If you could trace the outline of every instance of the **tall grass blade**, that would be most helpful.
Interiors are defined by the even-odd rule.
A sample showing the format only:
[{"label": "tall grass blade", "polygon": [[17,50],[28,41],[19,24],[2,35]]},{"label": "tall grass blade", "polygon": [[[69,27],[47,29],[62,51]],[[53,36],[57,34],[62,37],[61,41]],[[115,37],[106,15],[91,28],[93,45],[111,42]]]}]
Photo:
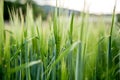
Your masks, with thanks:
[{"label": "tall grass blade", "polygon": [[83,78],[82,73],[82,58],[81,60],[82,57],[81,56],[82,52],[81,54],[82,50],[82,45],[83,44],[79,43],[78,51],[76,61],[76,67],[75,76],[75,80],[82,80],[82,76]]},{"label": "tall grass blade", "polygon": [[4,0],[0,0],[0,67],[2,63],[3,54],[3,50],[4,40],[4,25],[3,14],[3,10],[4,6],[3,8],[4,4]]},{"label": "tall grass blade", "polygon": [[83,40],[85,36],[84,34],[85,32],[84,33],[85,23],[85,18],[86,14],[85,16],[86,12],[85,14],[86,1],[84,0],[84,6],[83,11],[81,17],[82,15],[82,19],[80,29],[80,35],[79,36],[81,43],[79,43],[78,52],[77,51],[76,65],[75,78],[75,80],[83,80],[83,73],[84,75],[83,71],[85,70],[83,70],[84,62],[84,50],[85,52],[84,48],[85,49],[84,45],[85,47],[84,42]]},{"label": "tall grass blade", "polygon": [[3,49],[4,45],[4,27],[3,14],[3,10],[4,6],[3,8],[4,4],[4,0],[0,0],[0,76],[1,74],[0,79],[3,79],[5,74],[4,75],[3,66],[3,57],[4,53]]},{"label": "tall grass blade", "polygon": [[70,25],[69,38],[71,45],[73,41],[72,39],[73,33],[73,29],[74,17],[74,13],[72,13],[72,15]]},{"label": "tall grass blade", "polygon": [[110,31],[110,35],[108,41],[109,39],[108,44],[108,77],[107,75],[108,80],[112,79],[112,73],[111,75],[112,72],[111,71],[113,66],[112,63],[112,49],[111,51],[112,45],[112,35],[114,24],[115,15],[116,5],[117,0],[115,0],[115,3],[112,17],[112,22]]},{"label": "tall grass blade", "polygon": [[[74,73],[71,72],[75,71],[73,69],[73,61],[72,63],[73,59],[72,61],[73,56],[72,52],[70,52],[67,57],[67,62],[68,68],[67,66],[68,72],[68,77],[69,75],[68,79],[71,80],[75,79],[74,78]],[[68,45],[72,45],[73,41],[73,29],[74,25],[73,27],[74,19],[74,13],[72,13],[70,24],[69,37],[69,42],[70,44]]]}]

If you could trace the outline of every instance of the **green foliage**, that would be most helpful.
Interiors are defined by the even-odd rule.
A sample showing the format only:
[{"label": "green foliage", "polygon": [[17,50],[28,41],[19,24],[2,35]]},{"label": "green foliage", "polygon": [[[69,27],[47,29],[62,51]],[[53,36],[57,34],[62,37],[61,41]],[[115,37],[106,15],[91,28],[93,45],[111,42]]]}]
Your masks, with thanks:
[{"label": "green foliage", "polygon": [[[119,80],[120,60],[119,61],[120,53],[120,34],[119,30],[120,30],[118,26],[114,25],[114,16],[113,16],[112,23],[111,27],[106,27],[106,25],[111,26],[102,21],[104,20],[102,19],[98,19],[98,21],[94,22],[88,22],[89,16],[90,15],[82,13],[82,19],[81,21],[81,17],[77,18],[75,18],[74,14],[72,14],[70,19],[65,16],[58,16],[57,13],[57,9],[54,16],[54,20],[49,20],[49,22],[45,22],[41,20],[41,16],[35,21],[34,22],[33,12],[32,10],[28,5],[26,13],[27,11],[25,18],[21,11],[18,13],[12,12],[10,17],[12,18],[10,22],[9,26],[4,26],[3,23],[3,17],[2,19],[3,14],[0,14],[0,21],[1,19],[0,26],[1,24],[0,29],[2,32],[0,32],[0,36],[4,36],[0,40],[1,44],[0,45],[0,56],[2,59],[0,58],[0,75],[2,75],[2,79],[0,76],[0,79],[5,80],[108,80],[106,79],[113,80]],[[0,9],[2,10],[1,6]],[[110,32],[108,30],[109,28]]]}]

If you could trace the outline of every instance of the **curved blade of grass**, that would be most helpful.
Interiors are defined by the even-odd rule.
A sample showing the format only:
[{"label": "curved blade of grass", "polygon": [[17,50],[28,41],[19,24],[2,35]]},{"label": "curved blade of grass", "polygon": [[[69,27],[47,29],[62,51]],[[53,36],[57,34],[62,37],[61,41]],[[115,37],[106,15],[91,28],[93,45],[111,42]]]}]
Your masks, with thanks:
[{"label": "curved blade of grass", "polygon": [[24,42],[23,43],[21,46],[10,59],[10,62],[17,57],[17,56],[23,47],[23,45],[24,45],[36,38],[39,39],[37,38],[39,37],[35,36],[31,38],[30,38]]},{"label": "curved blade of grass", "polygon": [[37,60],[39,61],[33,61],[28,63],[22,64],[20,65],[22,66],[18,66],[12,69],[11,67],[10,73],[13,73],[23,69],[28,68],[34,65],[41,63],[41,60]]},{"label": "curved blade of grass", "polygon": [[14,33],[10,30],[7,29],[3,30],[9,33],[12,34]]},{"label": "curved blade of grass", "polygon": [[20,51],[21,53],[21,49],[18,49],[15,53],[15,55],[11,57],[9,62],[10,62],[14,59],[16,58],[19,53]]},{"label": "curved blade of grass", "polygon": [[74,49],[78,44],[79,43],[81,42],[79,41],[76,42],[70,46],[64,51],[59,55],[55,62],[53,62],[53,64],[49,67],[48,68],[45,72],[46,73],[47,72],[55,66],[58,62],[62,60],[62,58],[66,56],[69,52],[73,51]]}]

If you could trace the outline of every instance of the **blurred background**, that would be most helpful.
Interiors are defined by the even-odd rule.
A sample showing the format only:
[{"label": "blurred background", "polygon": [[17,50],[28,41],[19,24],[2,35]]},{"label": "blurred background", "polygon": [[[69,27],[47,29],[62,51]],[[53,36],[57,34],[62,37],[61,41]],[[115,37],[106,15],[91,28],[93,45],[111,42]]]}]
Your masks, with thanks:
[{"label": "blurred background", "polygon": [[[112,16],[113,7],[114,9],[115,0],[84,0],[86,1],[82,0],[56,0],[58,1],[54,0],[4,0],[4,20],[9,20],[10,16],[9,17],[9,12],[10,12],[14,9],[15,11],[19,9],[20,8],[21,8],[24,15],[26,14],[26,10],[27,4],[31,5],[32,6],[34,18],[38,17],[40,14],[42,18],[42,20],[45,20],[49,17],[47,16],[52,16],[53,13],[54,15],[55,9],[56,5],[57,6],[61,12],[63,14],[67,14],[68,16],[72,13],[73,13],[77,16],[79,16],[82,11],[83,13],[83,9],[87,14],[88,12],[91,16],[93,21],[96,21],[97,17],[100,15],[104,16],[106,21],[110,22],[109,21],[109,20],[112,21],[110,20]],[[116,11],[116,21],[120,22],[120,0],[118,0],[116,6],[117,4]]]}]

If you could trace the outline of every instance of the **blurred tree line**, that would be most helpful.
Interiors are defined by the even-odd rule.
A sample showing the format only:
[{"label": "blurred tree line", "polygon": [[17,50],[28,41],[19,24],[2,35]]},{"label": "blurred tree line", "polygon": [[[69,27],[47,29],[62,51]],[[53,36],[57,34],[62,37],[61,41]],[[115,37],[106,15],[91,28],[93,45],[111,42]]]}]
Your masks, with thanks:
[{"label": "blurred tree line", "polygon": [[9,10],[10,12],[14,10],[15,11],[19,10],[21,7],[22,13],[25,17],[26,13],[27,5],[28,3],[31,7],[32,5],[33,12],[33,16],[35,20],[40,14],[43,20],[46,20],[47,16],[47,14],[44,10],[43,8],[42,10],[42,7],[38,5],[32,0],[18,0],[14,1],[8,0],[4,0],[4,20],[9,20],[10,19]]}]

